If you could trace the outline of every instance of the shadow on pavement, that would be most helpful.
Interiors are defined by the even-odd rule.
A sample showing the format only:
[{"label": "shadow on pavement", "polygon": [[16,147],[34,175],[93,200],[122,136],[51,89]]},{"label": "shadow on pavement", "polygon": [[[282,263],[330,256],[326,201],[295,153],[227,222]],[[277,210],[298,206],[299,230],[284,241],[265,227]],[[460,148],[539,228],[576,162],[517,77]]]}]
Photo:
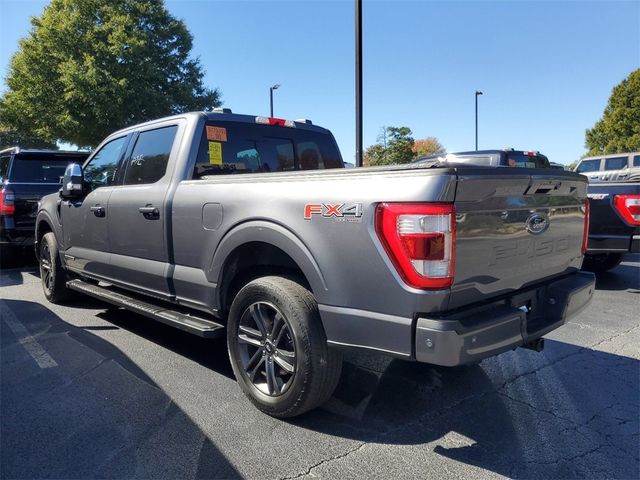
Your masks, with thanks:
[{"label": "shadow on pavement", "polygon": [[2,300],[13,311],[21,310],[21,322],[58,364],[51,368],[40,368],[24,347],[25,341],[15,330],[16,320],[0,321],[2,356],[0,423],[2,434],[0,473],[1,478],[146,478],[236,478],[240,475],[220,451],[180,408],[165,394],[161,388],[117,348],[86,330],[69,325],[48,309],[36,303],[16,300]]},{"label": "shadow on pavement", "polygon": [[640,255],[635,254],[626,255],[622,263],[608,272],[597,274],[596,279],[596,289],[609,291],[616,290],[628,290],[632,293],[640,293],[640,265],[637,263],[640,262]]},{"label": "shadow on pavement", "polygon": [[291,423],[328,434],[348,436],[367,442],[408,445],[435,442],[433,450],[438,455],[514,478],[636,478],[640,472],[638,412],[640,408],[640,361],[547,339],[546,350],[554,360],[536,359],[534,353],[521,351],[509,352],[479,365],[449,368],[392,360],[382,369],[366,360],[347,364],[336,393],[325,411],[317,410]]},{"label": "shadow on pavement", "polygon": [[[520,350],[509,352],[478,365],[455,368],[447,368],[407,362],[372,354],[347,354],[342,377],[333,397],[325,406],[288,422],[294,427],[368,443],[415,445],[433,463],[435,458],[442,458],[442,468],[446,470],[446,458],[511,477],[580,478],[598,476],[613,478],[632,478],[638,475],[638,411],[640,407],[640,362],[634,359],[547,339],[545,351],[541,354]],[[97,315],[119,327],[141,336],[228,377],[233,378],[223,340],[207,341],[122,310],[110,309]]]}]

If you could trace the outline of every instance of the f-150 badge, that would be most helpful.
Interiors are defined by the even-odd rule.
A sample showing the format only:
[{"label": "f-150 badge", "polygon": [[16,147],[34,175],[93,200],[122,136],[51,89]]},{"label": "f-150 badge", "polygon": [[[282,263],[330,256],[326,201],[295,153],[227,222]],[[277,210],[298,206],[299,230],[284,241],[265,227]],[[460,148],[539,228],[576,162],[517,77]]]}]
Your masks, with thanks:
[{"label": "f-150 badge", "polygon": [[363,214],[362,204],[358,203],[354,204],[334,203],[336,204],[324,203],[310,203],[305,205],[304,210],[304,220],[311,220],[314,216],[318,216],[326,218],[332,218],[338,221],[360,221]]}]

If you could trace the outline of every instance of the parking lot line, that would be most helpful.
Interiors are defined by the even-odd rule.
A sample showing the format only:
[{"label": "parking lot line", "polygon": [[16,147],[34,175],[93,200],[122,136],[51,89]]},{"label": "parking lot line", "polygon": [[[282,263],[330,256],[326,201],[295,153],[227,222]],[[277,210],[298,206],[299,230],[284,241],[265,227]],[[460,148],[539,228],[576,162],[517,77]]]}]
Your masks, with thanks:
[{"label": "parking lot line", "polygon": [[48,354],[36,339],[32,336],[5,302],[0,301],[0,311],[2,318],[16,336],[19,342],[31,356],[41,369],[56,367],[58,366],[57,362]]}]

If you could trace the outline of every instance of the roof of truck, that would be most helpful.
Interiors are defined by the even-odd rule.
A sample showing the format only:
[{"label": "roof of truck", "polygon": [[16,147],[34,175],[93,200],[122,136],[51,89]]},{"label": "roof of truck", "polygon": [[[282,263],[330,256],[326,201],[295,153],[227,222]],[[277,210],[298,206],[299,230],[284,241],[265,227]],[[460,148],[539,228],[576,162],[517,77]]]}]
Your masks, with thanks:
[{"label": "roof of truck", "polygon": [[42,155],[65,156],[72,156],[85,157],[91,153],[87,151],[69,151],[63,150],[41,149],[24,149],[18,146],[15,146],[0,150],[0,155],[7,154],[34,155],[42,156]]}]

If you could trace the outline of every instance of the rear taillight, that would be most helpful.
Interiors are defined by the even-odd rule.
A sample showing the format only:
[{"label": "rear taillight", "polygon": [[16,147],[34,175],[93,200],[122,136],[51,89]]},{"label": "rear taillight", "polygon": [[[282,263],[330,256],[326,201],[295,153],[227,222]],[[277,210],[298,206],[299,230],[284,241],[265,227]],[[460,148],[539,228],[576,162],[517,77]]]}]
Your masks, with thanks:
[{"label": "rear taillight", "polygon": [[584,209],[585,216],[584,221],[584,227],[583,234],[581,252],[582,250],[582,256],[586,254],[588,243],[589,224],[590,214],[590,200],[585,198]]},{"label": "rear taillight", "polygon": [[14,202],[15,198],[13,191],[5,187],[0,190],[0,215],[14,215],[15,211],[15,206]]},{"label": "rear taillight", "polygon": [[640,226],[640,195],[616,195],[613,200],[614,208],[627,224],[634,226]]},{"label": "rear taillight", "polygon": [[447,288],[452,285],[454,276],[455,244],[455,210],[452,204],[383,203],[378,205],[376,213],[376,233],[399,274],[408,285],[422,289],[436,289]]}]

